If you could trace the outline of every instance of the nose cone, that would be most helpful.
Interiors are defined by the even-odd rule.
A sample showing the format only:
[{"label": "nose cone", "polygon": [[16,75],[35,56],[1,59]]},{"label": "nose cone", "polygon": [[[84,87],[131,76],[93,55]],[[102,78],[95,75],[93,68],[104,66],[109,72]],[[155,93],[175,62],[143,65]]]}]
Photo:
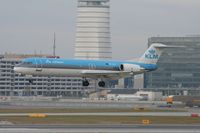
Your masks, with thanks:
[{"label": "nose cone", "polygon": [[15,68],[14,66],[14,72],[17,73],[21,73],[21,68],[16,66]]}]

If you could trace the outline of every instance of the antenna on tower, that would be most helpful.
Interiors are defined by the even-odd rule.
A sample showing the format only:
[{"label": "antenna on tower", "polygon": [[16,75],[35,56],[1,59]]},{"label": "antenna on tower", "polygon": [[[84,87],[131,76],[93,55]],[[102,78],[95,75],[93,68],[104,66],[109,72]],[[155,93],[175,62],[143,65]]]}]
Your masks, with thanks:
[{"label": "antenna on tower", "polygon": [[56,54],[56,35],[54,31],[54,37],[53,50],[53,55],[55,58]]},{"label": "antenna on tower", "polygon": [[56,35],[54,31],[54,35],[53,46],[53,55],[49,56],[46,57],[48,58],[61,58],[58,56],[56,56]]}]

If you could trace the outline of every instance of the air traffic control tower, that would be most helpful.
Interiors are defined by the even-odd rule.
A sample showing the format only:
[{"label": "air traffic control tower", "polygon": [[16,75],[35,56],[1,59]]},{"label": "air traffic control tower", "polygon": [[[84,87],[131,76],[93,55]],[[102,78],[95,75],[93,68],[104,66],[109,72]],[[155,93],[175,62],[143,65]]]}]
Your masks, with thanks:
[{"label": "air traffic control tower", "polygon": [[111,49],[110,34],[110,15],[109,8],[110,10],[109,4],[109,0],[78,0],[78,7],[77,28],[76,34],[75,53],[75,58],[80,59],[111,59],[112,55]]}]

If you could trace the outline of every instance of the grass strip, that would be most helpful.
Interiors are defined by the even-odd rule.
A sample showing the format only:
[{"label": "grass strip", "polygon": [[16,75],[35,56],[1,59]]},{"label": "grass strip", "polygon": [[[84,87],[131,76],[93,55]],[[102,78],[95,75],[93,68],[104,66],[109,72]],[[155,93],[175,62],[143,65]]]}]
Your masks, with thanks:
[{"label": "grass strip", "polygon": [[0,121],[6,121],[10,122],[14,124],[109,124],[142,124],[142,120],[150,120],[150,124],[200,124],[200,117],[178,117],[180,116],[172,117],[168,117],[170,116],[165,117],[161,116],[163,117],[157,116],[158,117],[152,116],[48,116],[45,118],[33,118],[22,116],[24,117],[0,117]]}]

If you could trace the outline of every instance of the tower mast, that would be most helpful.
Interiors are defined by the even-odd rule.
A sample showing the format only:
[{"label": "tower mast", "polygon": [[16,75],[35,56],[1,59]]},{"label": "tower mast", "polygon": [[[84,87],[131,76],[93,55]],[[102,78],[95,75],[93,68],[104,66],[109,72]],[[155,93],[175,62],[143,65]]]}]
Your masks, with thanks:
[{"label": "tower mast", "polygon": [[56,35],[54,31],[54,36],[53,49],[53,55],[55,58],[56,54]]}]

